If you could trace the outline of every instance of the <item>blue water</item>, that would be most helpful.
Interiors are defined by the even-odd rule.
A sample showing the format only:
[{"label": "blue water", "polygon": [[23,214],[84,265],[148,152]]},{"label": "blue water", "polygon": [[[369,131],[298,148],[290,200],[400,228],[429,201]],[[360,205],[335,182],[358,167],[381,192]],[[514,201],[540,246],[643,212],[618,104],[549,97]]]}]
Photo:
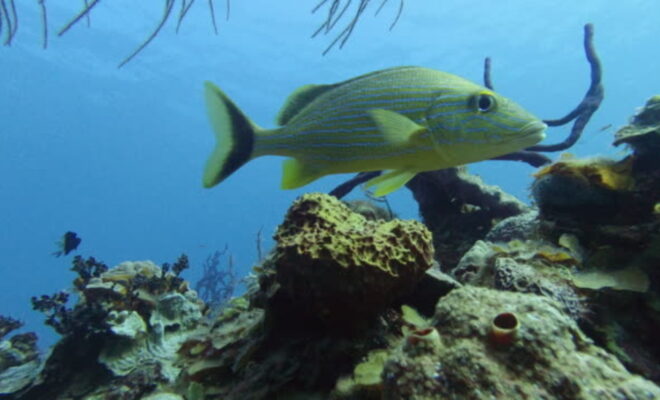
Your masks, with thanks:
[{"label": "blue water", "polygon": [[[258,0],[232,2],[231,19],[224,21],[224,2],[217,2],[219,34],[214,36],[205,2],[196,2],[177,36],[172,20],[145,51],[120,70],[116,65],[150,33],[162,15],[162,1],[118,0],[100,3],[92,14],[91,27],[80,24],[59,39],[52,35],[78,11],[81,2],[48,3],[51,36],[48,50],[41,49],[41,28],[36,2],[18,1],[20,24],[13,46],[0,48],[0,313],[26,321],[27,329],[37,331],[46,345],[56,338],[29,305],[29,297],[69,288],[74,274],[68,270],[72,256],[53,258],[54,243],[66,230],[74,230],[84,239],[77,253],[94,256],[112,266],[124,260],[174,261],[181,252],[189,255],[193,268],[183,275],[194,282],[201,276],[201,264],[208,254],[227,245],[241,274],[246,274],[257,259],[256,236],[261,229],[264,250],[272,245],[271,235],[292,200],[305,191],[328,191],[349,176],[327,177],[296,191],[279,190],[281,158],[269,157],[252,161],[215,189],[201,189],[202,167],[215,142],[202,103],[203,80],[215,81],[258,124],[270,127],[285,97],[302,84],[340,81],[366,72],[395,65],[418,65],[444,70],[481,82],[483,57],[492,56],[494,88],[543,118],[558,118],[573,108],[581,99],[590,82],[582,45],[584,23],[595,23],[595,45],[604,65],[606,100],[571,153],[581,156],[604,155],[620,157],[623,152],[610,146],[613,132],[649,97],[660,92],[659,2],[652,0],[585,0],[569,2],[517,0],[490,1],[426,0],[408,1],[398,24],[390,33],[388,29],[399,3],[391,0],[378,17],[372,15],[379,2],[374,2],[343,50],[320,55],[339,30],[313,40],[309,37],[323,20],[325,8],[315,15],[309,13],[315,2]],[[532,167],[515,162],[483,162],[469,168],[527,202]],[[417,207],[405,188],[388,197],[394,209],[403,218],[417,218]],[[549,130],[547,142],[563,140],[569,127]],[[601,127],[611,124],[613,128],[600,132]]]}]

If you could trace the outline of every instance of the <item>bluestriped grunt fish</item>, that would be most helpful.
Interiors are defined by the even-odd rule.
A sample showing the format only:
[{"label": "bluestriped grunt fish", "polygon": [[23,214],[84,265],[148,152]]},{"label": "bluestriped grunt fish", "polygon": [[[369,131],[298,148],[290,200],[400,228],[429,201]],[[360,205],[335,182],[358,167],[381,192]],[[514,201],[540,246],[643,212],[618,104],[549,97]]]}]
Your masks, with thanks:
[{"label": "bluestriped grunt fish", "polygon": [[369,73],[337,84],[302,86],[289,96],[277,118],[278,129],[262,129],[254,123],[214,84],[205,82],[206,107],[218,142],[207,164],[203,179],[204,187],[211,187],[221,182],[251,159],[266,155],[285,156],[281,186],[284,190],[297,188],[330,174],[385,170],[383,174],[366,183],[374,187],[374,195],[382,196],[399,188],[420,172],[445,168],[487,159],[516,151],[535,144],[543,139],[546,125],[514,102],[486,88],[452,74],[420,67],[397,67]]}]

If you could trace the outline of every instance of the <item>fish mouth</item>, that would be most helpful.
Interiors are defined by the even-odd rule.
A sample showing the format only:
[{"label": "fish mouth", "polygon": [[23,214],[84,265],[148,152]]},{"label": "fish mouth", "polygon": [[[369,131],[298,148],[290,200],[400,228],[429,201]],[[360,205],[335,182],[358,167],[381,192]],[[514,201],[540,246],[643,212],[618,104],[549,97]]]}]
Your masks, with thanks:
[{"label": "fish mouth", "polygon": [[529,137],[537,137],[539,142],[545,138],[545,130],[548,125],[540,121],[532,121],[523,126],[520,130],[521,135],[526,138]]}]

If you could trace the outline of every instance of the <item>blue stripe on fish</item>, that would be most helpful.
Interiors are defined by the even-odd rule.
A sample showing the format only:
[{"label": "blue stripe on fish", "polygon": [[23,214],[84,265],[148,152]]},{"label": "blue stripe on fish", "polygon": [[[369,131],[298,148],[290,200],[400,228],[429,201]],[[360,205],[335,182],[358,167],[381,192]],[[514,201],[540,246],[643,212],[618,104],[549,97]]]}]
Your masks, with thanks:
[{"label": "blue stripe on fish", "polygon": [[[305,85],[290,95],[277,118],[279,129],[263,130],[252,123],[215,87],[207,84],[207,104],[218,143],[207,165],[204,181],[206,187],[219,183],[249,159],[266,155],[280,155],[290,157],[284,164],[282,187],[288,189],[302,186],[328,174],[386,169],[393,171],[375,181],[377,195],[383,195],[401,186],[417,172],[443,168],[493,157],[533,145],[543,137],[544,124],[511,101],[483,87],[451,74],[419,67],[397,67],[360,76],[337,84],[321,85]],[[250,140],[240,139],[241,135],[251,136]]]}]

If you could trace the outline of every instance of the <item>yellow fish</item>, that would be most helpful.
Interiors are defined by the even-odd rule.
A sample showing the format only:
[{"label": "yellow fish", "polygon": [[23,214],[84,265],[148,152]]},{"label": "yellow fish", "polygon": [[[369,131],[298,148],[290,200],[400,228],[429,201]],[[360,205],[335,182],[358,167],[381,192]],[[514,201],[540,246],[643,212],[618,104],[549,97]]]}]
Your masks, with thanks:
[{"label": "yellow fish", "polygon": [[420,67],[396,67],[370,73],[336,84],[303,86],[289,96],[277,118],[278,129],[262,129],[254,123],[213,83],[205,82],[205,95],[208,112],[217,140],[217,145],[207,163],[203,179],[204,187],[211,187],[221,182],[250,160],[265,155],[285,156],[281,186],[285,189],[298,188],[324,176],[332,174],[384,170],[383,174],[366,183],[374,188],[374,195],[382,196],[398,189],[420,172],[440,169],[496,157],[534,145],[543,139],[546,124],[512,101],[486,88],[452,74]]}]

